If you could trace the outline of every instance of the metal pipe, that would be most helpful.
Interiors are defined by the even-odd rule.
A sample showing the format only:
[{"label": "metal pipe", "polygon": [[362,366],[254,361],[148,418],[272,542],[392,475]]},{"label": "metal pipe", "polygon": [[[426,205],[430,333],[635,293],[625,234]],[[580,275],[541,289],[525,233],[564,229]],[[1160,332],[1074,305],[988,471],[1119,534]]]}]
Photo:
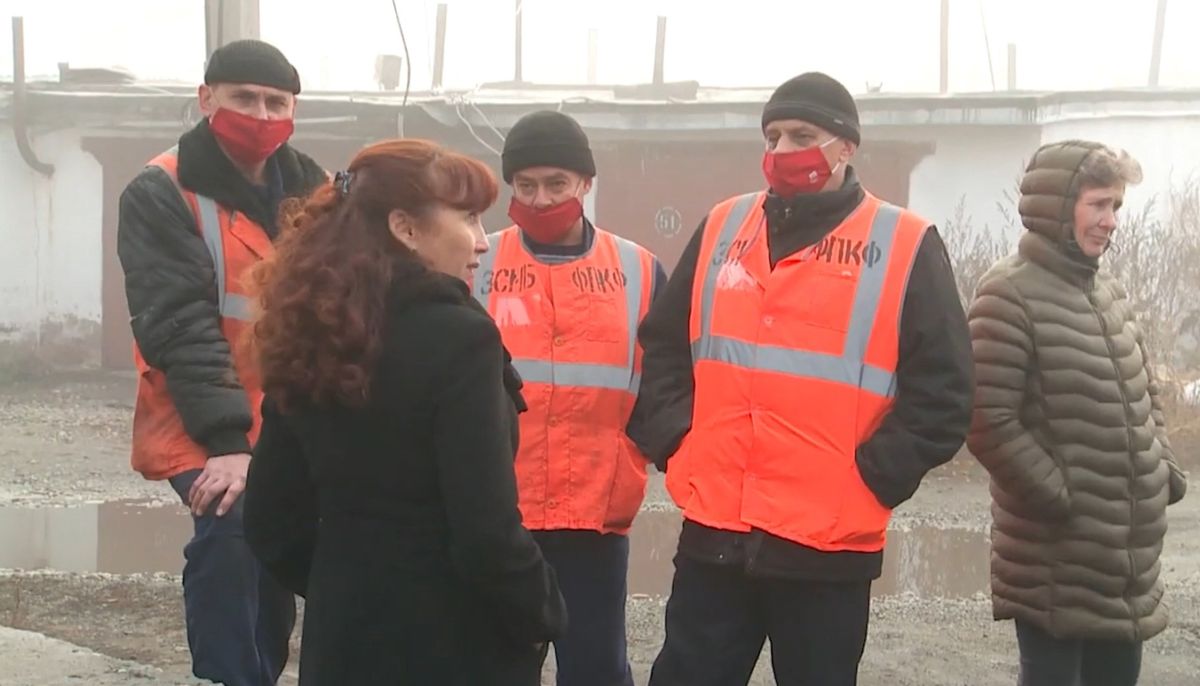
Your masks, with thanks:
[{"label": "metal pipe", "polygon": [[46,176],[53,176],[55,166],[40,161],[31,146],[27,126],[27,108],[24,49],[23,18],[15,15],[12,19],[14,76],[13,83],[13,129],[16,143],[21,156],[29,167]]},{"label": "metal pipe", "polygon": [[432,88],[436,90],[441,88],[443,83],[445,44],[447,24],[447,6],[444,2],[437,5],[435,49],[433,72]]}]

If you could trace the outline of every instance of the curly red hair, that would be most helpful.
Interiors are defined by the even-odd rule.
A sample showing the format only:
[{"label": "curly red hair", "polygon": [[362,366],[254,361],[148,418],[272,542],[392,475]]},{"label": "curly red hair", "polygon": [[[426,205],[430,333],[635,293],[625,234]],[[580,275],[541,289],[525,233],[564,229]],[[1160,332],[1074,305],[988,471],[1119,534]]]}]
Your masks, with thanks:
[{"label": "curly red hair", "polygon": [[[306,199],[283,208],[280,237],[273,255],[254,268],[251,278],[260,306],[250,341],[256,353],[265,390],[280,406],[341,404],[361,407],[370,396],[370,380],[380,353],[387,297],[404,262],[416,263],[418,258],[390,233],[388,214],[399,209],[419,220],[439,205],[482,213],[495,202],[499,190],[495,177],[483,163],[424,140],[400,139],[375,143],[359,152],[346,171],[351,175],[345,191],[326,181]],[[427,269],[401,269],[407,278],[429,277]]]}]

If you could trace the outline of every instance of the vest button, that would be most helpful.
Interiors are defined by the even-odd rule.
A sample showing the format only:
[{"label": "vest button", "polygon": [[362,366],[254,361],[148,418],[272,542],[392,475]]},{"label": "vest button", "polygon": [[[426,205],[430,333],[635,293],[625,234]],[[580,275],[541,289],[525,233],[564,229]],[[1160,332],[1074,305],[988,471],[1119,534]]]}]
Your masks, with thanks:
[{"label": "vest button", "polygon": [[555,500],[548,500],[546,504],[549,509],[556,509],[557,505],[557,501]]},{"label": "vest button", "polygon": [[562,336],[554,336],[553,342],[555,346],[560,346],[564,345],[565,341]]},{"label": "vest button", "polygon": [[773,327],[773,317],[769,316],[765,316],[763,319],[764,326],[769,327]]}]

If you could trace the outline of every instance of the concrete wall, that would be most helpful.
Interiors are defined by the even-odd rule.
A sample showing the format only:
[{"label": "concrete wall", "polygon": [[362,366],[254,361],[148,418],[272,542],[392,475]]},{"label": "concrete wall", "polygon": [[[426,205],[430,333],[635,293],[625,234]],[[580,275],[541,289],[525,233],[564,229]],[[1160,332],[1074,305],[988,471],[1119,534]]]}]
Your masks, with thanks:
[{"label": "concrete wall", "polygon": [[1040,143],[1038,126],[951,127],[893,127],[875,134],[899,140],[928,141],[934,146],[934,152],[920,161],[912,173],[909,206],[940,227],[944,227],[953,216],[959,203],[964,203],[965,217],[973,230],[1003,231],[1008,235],[1015,234],[1019,228],[1006,219],[1000,205],[1007,204],[1004,193],[1014,191],[1028,157],[1034,152]]},{"label": "concrete wall", "polygon": [[[1000,205],[1004,205],[1016,220],[1015,207],[1003,194],[1014,193],[1029,157],[1041,144],[1073,138],[1094,140],[1125,149],[1141,162],[1145,177],[1143,184],[1129,189],[1126,206],[1136,212],[1154,196],[1165,197],[1170,190],[1191,180],[1200,181],[1200,115],[1144,118],[1090,118],[1068,119],[1038,126],[946,127],[882,127],[866,133],[877,139],[933,143],[934,153],[922,159],[912,174],[909,206],[941,226],[953,215],[960,200],[973,229],[1002,230],[1014,236],[1021,227],[1006,219]],[[1161,202],[1156,208],[1159,213],[1168,210]]]},{"label": "concrete wall", "polygon": [[[39,158],[56,166],[54,177],[47,179],[30,170],[18,154],[11,129],[0,125],[0,288],[0,368],[13,348],[56,362],[92,364],[100,361],[105,203],[117,203],[115,182],[106,195],[101,164],[81,147],[80,133],[69,130],[44,134],[33,142]],[[908,205],[944,228],[961,200],[972,230],[1002,231],[1013,237],[1020,228],[1003,217],[1004,191],[1013,191],[1029,155],[1043,142],[1079,136],[1126,148],[1142,162],[1147,181],[1129,193],[1128,207],[1138,208],[1151,197],[1200,174],[1200,116],[1177,115],[1149,117],[1062,118],[1044,126],[875,126],[863,132],[868,141],[927,145],[932,149],[913,169],[908,190]],[[586,200],[591,216],[649,244],[670,266],[707,207],[722,196],[760,183],[756,148],[736,144],[660,147],[648,159],[643,145],[596,146],[603,169],[621,169],[622,175],[609,173]],[[683,220],[678,235],[659,235],[654,226],[656,214],[667,204],[678,210]],[[507,226],[505,194],[489,216],[489,229]],[[107,315],[127,338],[126,314],[114,306]],[[322,150],[329,163],[338,168],[347,153]],[[110,345],[122,361],[129,357],[127,340]]]},{"label": "concrete wall", "polygon": [[98,358],[101,305],[100,295],[101,275],[102,171],[97,161],[81,149],[79,133],[69,130],[45,134],[33,142],[40,160],[55,165],[55,173],[50,179],[31,170],[19,155],[11,128],[0,125],[0,269],[0,344],[51,351],[56,358],[79,363],[93,362]]}]

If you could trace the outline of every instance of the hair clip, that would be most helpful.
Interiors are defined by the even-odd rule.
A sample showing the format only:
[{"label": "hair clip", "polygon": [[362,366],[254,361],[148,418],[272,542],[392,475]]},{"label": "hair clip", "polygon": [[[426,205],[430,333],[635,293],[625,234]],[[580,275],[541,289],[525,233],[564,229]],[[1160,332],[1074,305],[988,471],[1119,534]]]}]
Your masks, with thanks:
[{"label": "hair clip", "polygon": [[338,191],[340,195],[344,197],[350,192],[350,186],[353,176],[353,172],[343,171],[339,171],[335,174],[333,182],[334,188]]}]

